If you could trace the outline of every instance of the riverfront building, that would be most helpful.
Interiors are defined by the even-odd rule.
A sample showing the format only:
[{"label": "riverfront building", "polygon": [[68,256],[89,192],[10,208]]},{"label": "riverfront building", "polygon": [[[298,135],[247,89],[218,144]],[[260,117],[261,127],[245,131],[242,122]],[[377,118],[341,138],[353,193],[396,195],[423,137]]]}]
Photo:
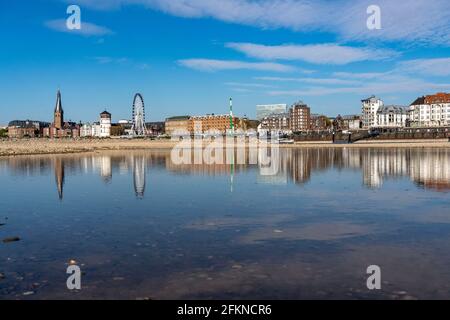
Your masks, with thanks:
[{"label": "riverfront building", "polygon": [[280,114],[274,114],[264,117],[261,121],[258,131],[262,134],[275,131],[282,134],[287,134],[291,133],[290,126],[290,117],[289,113],[282,113]]},{"label": "riverfront building", "polygon": [[411,105],[409,109],[411,126],[414,127],[435,127],[450,126],[450,93],[438,93],[434,95],[425,96],[417,98]]},{"label": "riverfront building", "polygon": [[80,125],[73,122],[64,122],[64,111],[62,106],[62,102],[60,90],[58,90],[56,103],[54,111],[54,122],[48,127],[44,128],[43,133],[43,137],[56,138],[63,138],[67,137],[72,138],[76,138],[80,136]]},{"label": "riverfront building", "polygon": [[41,135],[44,128],[49,126],[50,124],[46,122],[27,120],[14,120],[9,123],[7,128],[8,130],[8,138],[23,138],[28,137],[33,138]]},{"label": "riverfront building", "polygon": [[189,124],[188,131],[195,134],[208,132],[216,132],[224,134],[231,130],[231,120],[233,123],[233,128],[237,129],[240,124],[240,118],[232,116],[230,121],[230,115],[212,115],[200,116],[194,116],[189,119]]},{"label": "riverfront building", "polygon": [[311,115],[310,108],[305,104],[301,101],[300,101],[292,105],[290,109],[290,123],[292,132],[302,132],[310,130],[311,120]]},{"label": "riverfront building", "polygon": [[275,114],[283,114],[287,112],[287,104],[268,104],[266,105],[257,105],[256,108],[256,120],[261,121],[265,118]]},{"label": "riverfront building", "polygon": [[109,112],[105,111],[100,114],[100,122],[97,122],[93,124],[88,124],[90,123],[85,124],[81,127],[80,132],[81,137],[88,137],[109,138],[111,135],[112,124],[111,121],[111,115]]},{"label": "riverfront building", "polygon": [[377,115],[378,111],[384,104],[382,100],[373,95],[373,96],[370,97],[364,100],[362,100],[362,116],[363,126],[365,129],[369,129],[373,127],[377,127],[378,125],[378,117]]},{"label": "riverfront building", "polygon": [[390,106],[383,106],[378,109],[377,114],[377,127],[384,128],[403,128],[407,126],[409,117],[409,111],[408,107],[402,106],[388,105]]},{"label": "riverfront building", "polygon": [[341,117],[341,126],[342,130],[351,130],[353,131],[362,129],[363,125],[362,121],[362,117],[359,115],[345,115]]},{"label": "riverfront building", "polygon": [[325,131],[331,127],[331,122],[328,118],[327,116],[318,114],[311,114],[310,127],[311,130],[316,131]]},{"label": "riverfront building", "polygon": [[190,116],[178,116],[174,117],[171,117],[166,119],[165,124],[165,130],[166,134],[171,135],[172,135],[176,132],[184,132],[188,133],[189,132],[190,124]]}]

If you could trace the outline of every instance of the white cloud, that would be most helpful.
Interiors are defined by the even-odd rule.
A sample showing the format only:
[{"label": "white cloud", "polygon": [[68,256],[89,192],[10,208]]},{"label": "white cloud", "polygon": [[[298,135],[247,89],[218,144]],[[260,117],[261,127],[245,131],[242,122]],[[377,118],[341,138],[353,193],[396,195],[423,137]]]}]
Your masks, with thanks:
[{"label": "white cloud", "polygon": [[262,84],[254,83],[250,83],[232,82],[226,82],[225,85],[233,87],[237,87],[256,88],[274,88],[274,86],[272,85]]},{"label": "white cloud", "polygon": [[227,22],[253,26],[263,28],[286,28],[298,31],[307,32],[313,30],[330,32],[336,34],[343,40],[378,40],[434,43],[450,45],[450,2],[446,0],[404,0],[400,1],[386,0],[377,0],[375,4],[381,7],[382,23],[382,30],[369,30],[366,26],[367,15],[366,10],[368,6],[374,4],[372,0],[340,0],[336,1],[320,0],[313,1],[307,0],[191,0],[77,0],[79,4],[96,9],[114,9],[126,5],[141,5],[154,10],[158,10],[176,16],[190,18],[212,18]]},{"label": "white cloud", "polygon": [[263,71],[286,72],[290,72],[296,69],[293,67],[277,63],[262,62],[250,62],[227,60],[200,59],[199,59],[185,59],[177,61],[182,66],[197,70],[210,72],[226,70],[250,70]]},{"label": "white cloud", "polygon": [[385,50],[366,48],[361,48],[345,46],[334,44],[296,45],[284,45],[272,46],[249,43],[228,43],[226,46],[243,53],[250,57],[268,60],[295,60],[318,64],[332,64],[341,65],[359,61],[387,59],[399,55],[391,50]]},{"label": "white cloud", "polygon": [[421,92],[439,90],[450,90],[450,84],[442,83],[433,83],[415,79],[390,82],[379,82],[369,83],[361,86],[345,87],[313,87],[296,90],[286,90],[270,91],[269,94],[276,96],[318,96],[342,94],[357,94],[362,95],[377,94],[396,93]]},{"label": "white cloud", "polygon": [[[447,0],[404,0],[400,1],[384,0],[368,0],[356,1],[346,0],[338,12],[344,13],[336,17],[335,26],[339,35],[345,40],[384,41],[403,41],[415,44],[428,44],[432,43],[437,44],[450,45],[450,25],[448,22],[450,19],[450,2]],[[381,30],[369,30],[366,26],[367,17],[366,10],[370,4],[375,4],[379,6],[381,10],[381,16],[382,26]]]},{"label": "white cloud", "polygon": [[345,78],[362,79],[366,79],[364,80],[380,78],[390,74],[392,72],[381,73],[383,72],[365,73],[345,72],[334,72],[332,76]]},{"label": "white cloud", "polygon": [[98,57],[97,57],[92,58],[98,62],[98,63],[103,64],[108,64],[112,63],[117,64],[121,64],[129,62],[129,59],[127,58],[116,58],[104,56],[100,56]]},{"label": "white cloud", "polygon": [[107,65],[120,66],[131,67],[136,68],[142,70],[149,70],[151,66],[147,63],[137,62],[132,59],[131,59],[124,57],[119,57],[101,56],[100,56],[88,58],[94,60],[98,63],[102,65]]},{"label": "white cloud", "polygon": [[49,28],[55,31],[68,33],[77,34],[85,36],[101,36],[113,34],[113,32],[108,28],[91,23],[82,21],[80,30],[71,30],[67,28],[66,24],[66,20],[62,19],[56,20],[51,20],[44,23]]},{"label": "white cloud", "polygon": [[405,61],[400,64],[399,69],[406,72],[418,73],[427,76],[450,76],[450,58],[438,58],[434,59],[420,59]]},{"label": "white cloud", "polygon": [[256,80],[268,81],[277,82],[300,82],[312,84],[331,85],[346,85],[359,84],[360,82],[361,81],[343,79],[333,78],[294,78],[274,77],[255,77]]}]

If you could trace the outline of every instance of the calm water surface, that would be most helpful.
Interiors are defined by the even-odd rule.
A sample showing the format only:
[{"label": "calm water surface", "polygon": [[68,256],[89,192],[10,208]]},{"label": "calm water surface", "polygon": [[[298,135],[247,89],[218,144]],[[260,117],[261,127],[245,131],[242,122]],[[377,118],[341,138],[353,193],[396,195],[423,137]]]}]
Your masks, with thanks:
[{"label": "calm water surface", "polygon": [[[211,298],[292,299],[354,299],[358,298],[405,299],[450,299],[450,149],[281,149],[280,170],[276,176],[262,176],[258,165],[174,165],[167,151],[110,152],[93,154],[0,158],[0,238],[21,237],[20,241],[0,244],[0,299],[116,299],[207,299]],[[66,287],[66,268],[70,260],[76,260],[83,272],[81,292],[69,292]],[[366,267],[375,264],[382,268],[382,291],[368,291],[366,285]]]}]

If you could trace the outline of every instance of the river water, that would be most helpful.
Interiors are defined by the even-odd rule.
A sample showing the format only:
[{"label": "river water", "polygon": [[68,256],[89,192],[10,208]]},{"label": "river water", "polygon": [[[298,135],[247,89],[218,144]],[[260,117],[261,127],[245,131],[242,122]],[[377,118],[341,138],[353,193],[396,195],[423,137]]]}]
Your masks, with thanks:
[{"label": "river water", "polygon": [[[406,149],[311,148],[307,149],[280,149],[276,175],[265,175],[258,164],[175,164],[169,151],[137,151],[0,158],[0,240],[17,237],[20,241],[0,242],[0,299],[450,299],[450,149]],[[68,290],[66,269],[71,260],[82,269],[82,290]],[[367,286],[367,268],[373,264],[381,268],[381,290],[369,290]]]}]

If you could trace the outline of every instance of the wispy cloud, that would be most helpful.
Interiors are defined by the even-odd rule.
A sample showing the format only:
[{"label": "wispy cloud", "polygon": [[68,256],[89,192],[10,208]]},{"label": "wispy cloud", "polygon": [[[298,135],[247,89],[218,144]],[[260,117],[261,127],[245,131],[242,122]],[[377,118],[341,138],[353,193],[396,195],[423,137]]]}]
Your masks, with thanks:
[{"label": "wispy cloud", "polygon": [[365,84],[360,86],[342,87],[313,87],[296,90],[280,90],[267,92],[271,95],[278,96],[320,96],[342,94],[354,94],[363,95],[374,94],[399,93],[420,92],[438,90],[450,90],[450,83],[434,83],[416,79],[406,79],[402,81],[384,82],[376,82]]},{"label": "wispy cloud", "polygon": [[427,76],[450,76],[450,58],[438,58],[434,59],[420,59],[405,61],[400,63],[399,69],[406,72],[418,73]]},{"label": "wispy cloud", "polygon": [[391,72],[382,73],[382,72],[367,73],[347,72],[334,72],[332,76],[346,78],[361,79],[368,80],[383,77],[390,74]]},{"label": "wispy cloud", "polygon": [[286,65],[277,63],[263,62],[249,62],[229,60],[198,59],[185,59],[177,61],[182,66],[201,71],[211,72],[227,70],[250,70],[263,71],[286,72],[290,72],[295,70],[295,68],[291,66]]},{"label": "wispy cloud", "polygon": [[92,23],[86,22],[82,22],[80,30],[69,30],[66,25],[66,20],[62,19],[55,20],[51,20],[44,23],[49,28],[55,31],[60,32],[76,34],[86,36],[101,36],[110,35],[114,32],[105,27],[97,25]]},{"label": "wispy cloud", "polygon": [[123,64],[129,62],[129,59],[127,58],[116,58],[104,56],[101,56],[97,57],[92,58],[99,63],[102,64],[112,64],[110,63],[119,64]]},{"label": "wispy cloud", "polygon": [[93,60],[102,65],[113,65],[131,67],[136,68],[142,70],[146,70],[150,69],[150,65],[146,63],[137,62],[132,59],[124,57],[120,57],[100,56],[96,56],[98,57],[94,57],[88,58],[92,60]]},{"label": "wispy cloud", "polygon": [[271,85],[255,83],[251,83],[233,82],[226,82],[225,85],[233,87],[238,87],[257,88],[273,88],[276,86]]},{"label": "wispy cloud", "polygon": [[268,60],[291,60],[304,61],[317,64],[332,64],[341,65],[353,62],[372,60],[380,60],[394,57],[399,54],[391,50],[387,50],[368,48],[363,48],[344,46],[336,44],[295,45],[282,45],[272,46],[249,43],[228,43],[226,46],[243,53],[250,57]]},{"label": "wispy cloud", "polygon": [[413,43],[432,43],[450,45],[450,2],[446,0],[405,0],[401,1],[383,0],[377,0],[376,4],[381,7],[382,17],[382,29],[374,31],[368,30],[366,26],[367,15],[366,10],[369,5],[373,4],[373,0],[341,0],[337,1],[319,0],[314,1],[304,0],[198,0],[78,0],[77,3],[96,9],[117,9],[124,5],[141,5],[154,10],[158,10],[176,16],[188,18],[212,18],[227,22],[265,28],[285,28],[305,32],[313,30],[332,32],[344,40],[352,40],[405,41]]},{"label": "wispy cloud", "polygon": [[274,77],[255,77],[255,80],[269,81],[274,82],[299,82],[312,84],[331,85],[349,85],[358,84],[361,82],[360,81],[335,78],[296,78]]}]

